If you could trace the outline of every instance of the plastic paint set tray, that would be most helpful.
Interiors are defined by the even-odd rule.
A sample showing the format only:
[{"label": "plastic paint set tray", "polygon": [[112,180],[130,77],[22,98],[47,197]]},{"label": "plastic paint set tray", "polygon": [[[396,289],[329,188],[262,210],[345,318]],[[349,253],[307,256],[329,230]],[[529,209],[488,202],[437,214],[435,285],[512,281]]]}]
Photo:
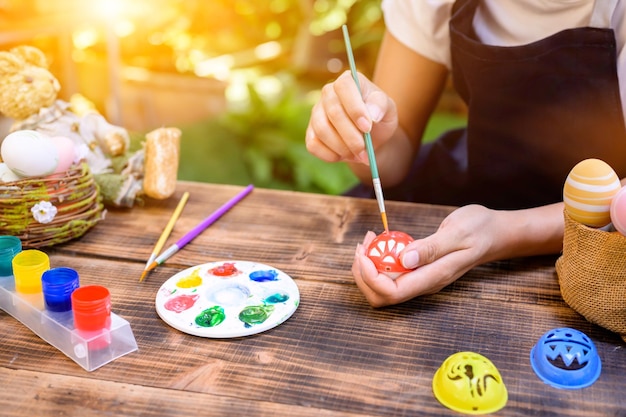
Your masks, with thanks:
[{"label": "plastic paint set tray", "polygon": [[92,371],[126,354],[136,351],[138,347],[129,323],[118,315],[111,313],[111,328],[88,333],[79,333],[74,327],[72,311],[58,313],[45,310],[42,294],[25,295],[15,292],[14,276],[0,277],[0,308],[22,323],[42,339],[61,351],[87,371]]}]

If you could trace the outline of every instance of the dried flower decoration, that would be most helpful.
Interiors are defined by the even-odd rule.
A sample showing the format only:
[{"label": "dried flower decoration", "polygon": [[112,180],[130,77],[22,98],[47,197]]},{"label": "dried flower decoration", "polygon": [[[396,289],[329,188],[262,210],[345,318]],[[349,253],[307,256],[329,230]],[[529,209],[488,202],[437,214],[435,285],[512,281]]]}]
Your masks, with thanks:
[{"label": "dried flower decoration", "polygon": [[33,216],[37,222],[45,224],[45,223],[49,223],[53,220],[57,213],[57,208],[51,203],[47,201],[41,201],[34,205],[31,209]]}]

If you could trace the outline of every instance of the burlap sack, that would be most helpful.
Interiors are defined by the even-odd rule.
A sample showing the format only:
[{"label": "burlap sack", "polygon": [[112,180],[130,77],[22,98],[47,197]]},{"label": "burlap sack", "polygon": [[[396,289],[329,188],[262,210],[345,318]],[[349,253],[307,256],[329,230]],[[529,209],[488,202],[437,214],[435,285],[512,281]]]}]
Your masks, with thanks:
[{"label": "burlap sack", "polygon": [[562,255],[556,260],[556,269],[562,296],[566,303],[589,321],[617,333],[626,341],[626,237],[617,232],[608,232],[592,228],[573,221],[565,211],[565,225],[563,249]]}]

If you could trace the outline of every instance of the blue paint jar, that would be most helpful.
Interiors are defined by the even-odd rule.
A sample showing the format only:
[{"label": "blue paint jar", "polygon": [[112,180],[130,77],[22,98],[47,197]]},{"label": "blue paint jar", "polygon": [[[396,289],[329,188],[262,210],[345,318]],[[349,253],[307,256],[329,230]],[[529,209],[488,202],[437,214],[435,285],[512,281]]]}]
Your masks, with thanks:
[{"label": "blue paint jar", "polygon": [[45,306],[49,311],[58,312],[70,311],[72,309],[71,298],[72,292],[79,287],[79,274],[73,269],[65,267],[59,267],[45,271],[42,275],[41,280]]},{"label": "blue paint jar", "polygon": [[12,261],[15,255],[22,251],[22,247],[21,242],[19,238],[15,236],[0,236],[0,276],[12,276],[13,274]]}]

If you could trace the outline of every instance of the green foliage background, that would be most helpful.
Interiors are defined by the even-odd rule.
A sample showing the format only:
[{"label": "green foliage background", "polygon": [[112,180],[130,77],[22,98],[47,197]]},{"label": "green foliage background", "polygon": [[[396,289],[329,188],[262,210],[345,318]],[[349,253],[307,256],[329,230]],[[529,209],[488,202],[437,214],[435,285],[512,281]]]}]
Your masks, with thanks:
[{"label": "green foliage background", "polygon": [[[312,106],[298,97],[294,90],[289,90],[277,103],[265,101],[249,86],[252,103],[246,110],[228,112],[219,117],[191,125],[182,127],[181,162],[179,169],[179,179],[185,180],[244,185],[252,183],[260,187],[332,194],[340,194],[357,184],[358,180],[344,163],[327,163],[309,154],[305,146],[304,137]],[[432,117],[425,133],[425,141],[431,141],[448,129],[465,125],[465,117],[461,114],[439,111]]]},{"label": "green foliage background", "polygon": [[[185,28],[190,37],[190,45],[204,45],[206,55],[215,56],[249,50],[264,42],[279,41],[286,52],[270,62],[259,62],[254,70],[259,74],[276,76],[284,85],[278,97],[267,97],[257,92],[253,79],[247,85],[248,99],[245,108],[230,106],[225,113],[212,119],[181,127],[183,133],[179,179],[186,180],[235,184],[253,183],[260,187],[332,194],[340,194],[356,184],[357,179],[344,163],[327,163],[312,156],[306,150],[304,137],[312,106],[310,95],[339,74],[326,71],[326,62],[335,57],[347,67],[346,53],[340,28],[345,22],[349,26],[352,46],[359,71],[371,76],[384,27],[379,0],[229,0],[187,0],[180,2],[180,15],[185,17],[185,23],[178,17],[175,24]],[[464,116],[450,112],[438,112],[431,122],[426,133],[426,140],[430,140],[446,129],[464,124]],[[189,62],[194,50],[172,48],[173,63]],[[139,42],[126,49],[134,59],[149,52],[150,46]]]}]

